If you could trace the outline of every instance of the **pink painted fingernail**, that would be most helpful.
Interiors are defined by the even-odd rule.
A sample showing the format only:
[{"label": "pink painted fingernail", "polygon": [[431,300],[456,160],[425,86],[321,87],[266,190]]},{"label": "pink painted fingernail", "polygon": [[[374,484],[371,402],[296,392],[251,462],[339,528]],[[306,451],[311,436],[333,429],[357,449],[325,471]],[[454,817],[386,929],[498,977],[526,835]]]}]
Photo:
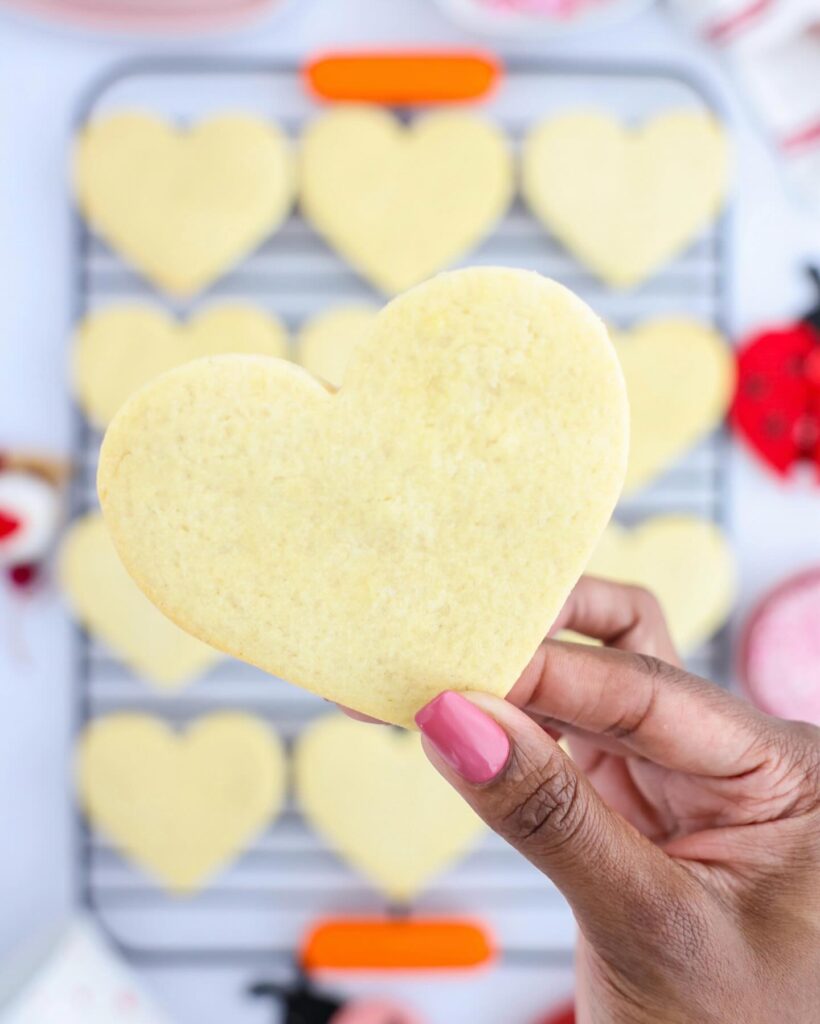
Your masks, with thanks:
[{"label": "pink painted fingernail", "polygon": [[509,757],[510,745],[507,735],[497,722],[460,694],[451,690],[441,694],[419,711],[415,717],[416,724],[448,764],[467,781],[474,784],[485,783],[496,777],[504,767]]}]

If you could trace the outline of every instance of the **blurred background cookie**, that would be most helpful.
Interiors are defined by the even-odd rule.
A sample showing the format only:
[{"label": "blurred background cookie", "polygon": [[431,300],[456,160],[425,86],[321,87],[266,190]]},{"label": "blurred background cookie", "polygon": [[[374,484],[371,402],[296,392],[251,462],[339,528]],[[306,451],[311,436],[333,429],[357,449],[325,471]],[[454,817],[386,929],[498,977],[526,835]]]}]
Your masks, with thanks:
[{"label": "blurred background cookie", "polygon": [[94,230],[140,272],[169,294],[184,297],[194,295],[217,279],[279,227],[289,211],[294,194],[294,170],[288,143],[276,124],[243,114],[225,114],[205,120],[183,131],[151,112],[125,111],[92,121],[78,135],[74,157],[74,182],[78,205]]},{"label": "blurred background cookie", "polygon": [[276,317],[248,304],[234,303],[208,307],[187,321],[175,320],[159,307],[143,305],[112,305],[90,314],[77,326],[72,355],[72,378],[75,394],[87,417],[99,427],[105,427],[128,396],[161,373],[197,358],[229,353],[265,355],[286,358],[288,354],[288,336],[285,327]]}]

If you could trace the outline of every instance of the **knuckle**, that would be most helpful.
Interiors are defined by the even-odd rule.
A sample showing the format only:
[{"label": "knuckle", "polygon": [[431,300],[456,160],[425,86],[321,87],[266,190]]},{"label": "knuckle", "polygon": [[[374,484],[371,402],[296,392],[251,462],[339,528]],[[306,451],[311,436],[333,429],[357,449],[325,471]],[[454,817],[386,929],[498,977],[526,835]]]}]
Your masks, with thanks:
[{"label": "knuckle", "polygon": [[633,663],[637,670],[654,682],[659,683],[667,682],[679,679],[682,675],[680,670],[659,658],[643,653],[637,652],[632,655]]},{"label": "knuckle", "polygon": [[766,819],[804,817],[810,828],[815,818],[820,824],[820,729],[806,723],[771,720],[756,724],[753,740],[748,749],[748,755],[755,761],[755,767],[744,776],[737,795],[737,803],[759,818]]},{"label": "knuckle", "polygon": [[647,690],[646,699],[635,707],[631,707],[627,710],[605,730],[606,734],[618,739],[627,739],[640,731],[646,724],[653,712],[657,700],[659,684],[669,667],[663,662],[651,656],[642,654],[636,654],[632,657],[637,668],[648,677],[650,684]]},{"label": "knuckle", "polygon": [[798,759],[810,777],[816,782],[820,779],[820,727],[804,722],[794,722],[790,724],[798,745]]},{"label": "knuckle", "polygon": [[581,820],[579,784],[578,777],[560,754],[556,753],[543,764],[534,765],[525,763],[519,754],[511,775],[514,781],[508,806],[504,812],[500,830],[505,838],[514,845],[541,844],[546,840],[565,841],[574,835]]},{"label": "knuckle", "polygon": [[800,722],[787,722],[778,746],[780,760],[783,767],[782,772],[804,799],[798,801],[798,809],[817,809],[820,805],[820,729],[808,723]]}]

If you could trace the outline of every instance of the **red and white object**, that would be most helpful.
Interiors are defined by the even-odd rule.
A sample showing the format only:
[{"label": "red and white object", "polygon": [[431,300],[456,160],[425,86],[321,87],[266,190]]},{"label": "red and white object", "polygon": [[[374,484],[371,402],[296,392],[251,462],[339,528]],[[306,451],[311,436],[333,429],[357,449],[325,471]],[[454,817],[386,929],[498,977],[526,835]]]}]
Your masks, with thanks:
[{"label": "red and white object", "polygon": [[556,36],[576,30],[599,28],[623,19],[648,6],[654,0],[437,0],[440,6],[459,23],[473,30],[497,36]]},{"label": "red and white object", "polygon": [[43,478],[30,473],[17,470],[0,472],[0,568],[9,569],[16,565],[37,562],[43,557],[52,543],[59,519],[59,501],[57,492],[52,484]]},{"label": "red and white object", "polygon": [[23,985],[9,1003],[0,1008],[3,1024],[171,1024],[170,1019],[154,1004],[125,963],[106,942],[95,925],[81,917],[67,928],[46,960]]},{"label": "red and white object", "polygon": [[817,0],[672,0],[681,17],[723,54],[762,122],[786,162],[790,176],[800,191],[820,210],[820,5]]},{"label": "red and white object", "polygon": [[185,33],[190,31],[224,29],[238,25],[289,5],[292,0],[0,0],[0,9],[5,8],[84,28],[124,31]]},{"label": "red and white object", "polygon": [[750,699],[764,711],[782,718],[808,721],[820,726],[820,566],[786,580],[767,596],[752,613],[745,629],[741,650],[741,680]]},{"label": "red and white object", "polygon": [[8,578],[12,584],[21,589],[26,589],[39,578],[41,568],[53,545],[61,517],[63,488],[68,474],[68,466],[59,460],[20,453],[0,452],[0,573]]}]

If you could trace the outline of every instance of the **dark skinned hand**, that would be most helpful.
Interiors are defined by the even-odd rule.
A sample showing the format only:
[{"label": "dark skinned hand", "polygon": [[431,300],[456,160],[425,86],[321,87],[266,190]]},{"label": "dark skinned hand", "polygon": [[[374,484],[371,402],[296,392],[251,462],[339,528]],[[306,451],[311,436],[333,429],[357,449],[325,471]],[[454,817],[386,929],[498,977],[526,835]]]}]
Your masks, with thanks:
[{"label": "dark skinned hand", "polygon": [[[579,925],[577,1024],[816,1024],[820,1019],[820,730],[808,724],[775,719],[682,669],[657,603],[644,591],[585,577],[577,586],[556,625],[602,640],[604,648],[545,640],[505,701],[480,693],[444,693],[417,715],[429,759],[494,830],[552,879],[570,903]],[[556,744],[559,733],[569,738],[571,758]]]}]

